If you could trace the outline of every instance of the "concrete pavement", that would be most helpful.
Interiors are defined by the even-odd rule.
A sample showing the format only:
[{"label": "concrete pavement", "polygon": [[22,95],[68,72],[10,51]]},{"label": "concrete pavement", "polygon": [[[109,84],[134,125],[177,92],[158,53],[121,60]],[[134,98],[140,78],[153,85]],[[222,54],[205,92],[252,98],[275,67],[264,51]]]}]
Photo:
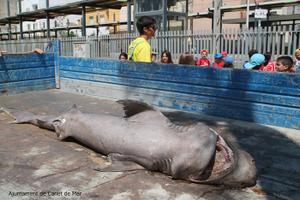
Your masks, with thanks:
[{"label": "concrete pavement", "polygon": [[[71,139],[64,141],[59,141],[56,137],[55,133],[26,124],[10,124],[11,118],[4,113],[0,113],[0,199],[110,199],[115,200],[156,199],[163,200],[174,199],[178,200],[209,199],[300,199],[300,130],[266,126],[238,121],[164,110],[165,115],[175,123],[193,123],[200,120],[212,127],[231,140],[235,141],[255,158],[259,174],[258,184],[254,187],[242,189],[232,189],[221,187],[203,185],[174,180],[163,174],[146,171],[123,172],[99,172],[94,170],[95,167],[106,163],[105,157],[95,152]],[[123,113],[121,106],[113,101],[96,99],[91,97],[66,93],[59,90],[49,90],[47,91],[31,92],[9,96],[0,96],[0,106],[25,110],[37,113],[56,114],[68,110],[75,102],[83,112],[98,113],[104,112],[121,117]]]}]

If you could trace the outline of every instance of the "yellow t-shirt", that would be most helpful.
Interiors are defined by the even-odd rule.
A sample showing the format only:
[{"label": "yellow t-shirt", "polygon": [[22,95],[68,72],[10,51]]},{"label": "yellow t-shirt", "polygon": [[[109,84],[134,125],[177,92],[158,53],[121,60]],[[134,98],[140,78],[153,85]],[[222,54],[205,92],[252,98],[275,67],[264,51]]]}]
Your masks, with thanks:
[{"label": "yellow t-shirt", "polygon": [[139,37],[130,43],[128,50],[128,60],[132,60],[138,62],[151,62],[151,47],[147,40],[141,37]]}]

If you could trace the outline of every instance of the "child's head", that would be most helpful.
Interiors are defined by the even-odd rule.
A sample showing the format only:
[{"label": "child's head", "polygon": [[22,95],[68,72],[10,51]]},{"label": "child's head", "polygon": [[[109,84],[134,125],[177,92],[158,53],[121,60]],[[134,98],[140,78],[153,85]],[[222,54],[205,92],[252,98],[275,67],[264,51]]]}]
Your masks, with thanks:
[{"label": "child's head", "polygon": [[263,63],[264,65],[265,60],[265,56],[263,54],[255,53],[257,54],[253,54],[250,59],[251,60],[244,65],[244,66],[246,69],[253,70],[259,70],[259,68],[260,68]]},{"label": "child's head", "polygon": [[295,54],[295,58],[298,60],[300,60],[300,48],[298,48],[297,50],[296,48]]},{"label": "child's head", "polygon": [[223,57],[221,53],[216,53],[214,57],[215,59],[215,63],[219,63],[223,62]]},{"label": "child's head", "polygon": [[127,60],[128,59],[128,55],[124,52],[122,52],[119,56],[119,60]]},{"label": "child's head", "polygon": [[228,56],[228,55],[227,51],[225,51],[221,52],[221,53],[223,57],[224,58]]},{"label": "child's head", "polygon": [[223,68],[234,68],[233,61],[234,63],[234,58],[231,56],[226,56],[224,59],[224,64]]},{"label": "child's head", "polygon": [[276,71],[281,72],[290,72],[293,67],[293,59],[289,56],[281,56],[277,58],[276,63]]},{"label": "child's head", "polygon": [[195,64],[194,57],[192,54],[186,53],[181,55],[180,54],[179,61],[178,63],[180,64],[193,65]]},{"label": "child's head", "polygon": [[173,63],[171,53],[167,50],[166,50],[162,52],[161,57],[161,63]]},{"label": "child's head", "polygon": [[137,21],[136,25],[137,29],[141,36],[142,35],[146,35],[151,38],[152,37],[154,36],[156,29],[156,21],[155,19],[148,16],[141,16]]},{"label": "child's head", "polygon": [[259,52],[255,49],[250,49],[252,50],[249,50],[248,54],[250,60],[253,55],[258,53]]},{"label": "child's head", "polygon": [[208,50],[207,49],[203,49],[199,52],[201,53],[201,57],[203,58],[207,58],[208,54]]}]

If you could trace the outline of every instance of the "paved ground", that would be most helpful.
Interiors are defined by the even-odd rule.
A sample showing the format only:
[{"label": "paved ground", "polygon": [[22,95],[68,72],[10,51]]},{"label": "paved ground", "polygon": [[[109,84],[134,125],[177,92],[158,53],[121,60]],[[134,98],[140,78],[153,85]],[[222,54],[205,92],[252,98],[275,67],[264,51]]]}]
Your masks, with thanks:
[{"label": "paved ground", "polygon": [[[23,125],[9,124],[11,118],[4,113],[0,113],[0,199],[6,200],[13,199],[100,199],[125,200],[146,199],[169,200],[174,199],[178,200],[233,199],[265,199],[269,200],[278,199],[300,199],[300,130],[271,127],[225,119],[194,115],[186,113],[169,111],[164,113],[176,123],[180,122],[191,123],[197,121],[202,121],[238,143],[243,148],[252,154],[255,159],[259,173],[259,179],[256,186],[244,189],[231,189],[220,187],[195,184],[171,179],[163,174],[146,171],[103,173],[94,170],[95,166],[103,165],[106,161],[104,157],[79,144],[75,141],[69,140],[62,142],[56,139],[55,133],[40,129],[31,125],[21,124]],[[0,106],[30,111],[38,113],[56,114],[65,111],[75,102],[82,111],[91,113],[106,112],[118,116],[123,115],[121,107],[113,101],[101,100],[85,96],[64,93],[58,90],[50,90],[39,92],[32,92],[10,96],[0,96]]]}]

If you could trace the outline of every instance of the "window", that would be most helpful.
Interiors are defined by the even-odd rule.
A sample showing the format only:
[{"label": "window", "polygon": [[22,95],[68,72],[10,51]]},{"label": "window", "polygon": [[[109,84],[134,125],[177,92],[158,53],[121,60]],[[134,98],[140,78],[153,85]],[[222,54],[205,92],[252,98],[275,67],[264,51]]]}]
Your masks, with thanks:
[{"label": "window", "polygon": [[94,16],[90,16],[89,19],[89,23],[90,25],[94,25]]},{"label": "window", "polygon": [[105,21],[104,15],[98,15],[98,21],[99,25],[100,23],[104,23]]}]

